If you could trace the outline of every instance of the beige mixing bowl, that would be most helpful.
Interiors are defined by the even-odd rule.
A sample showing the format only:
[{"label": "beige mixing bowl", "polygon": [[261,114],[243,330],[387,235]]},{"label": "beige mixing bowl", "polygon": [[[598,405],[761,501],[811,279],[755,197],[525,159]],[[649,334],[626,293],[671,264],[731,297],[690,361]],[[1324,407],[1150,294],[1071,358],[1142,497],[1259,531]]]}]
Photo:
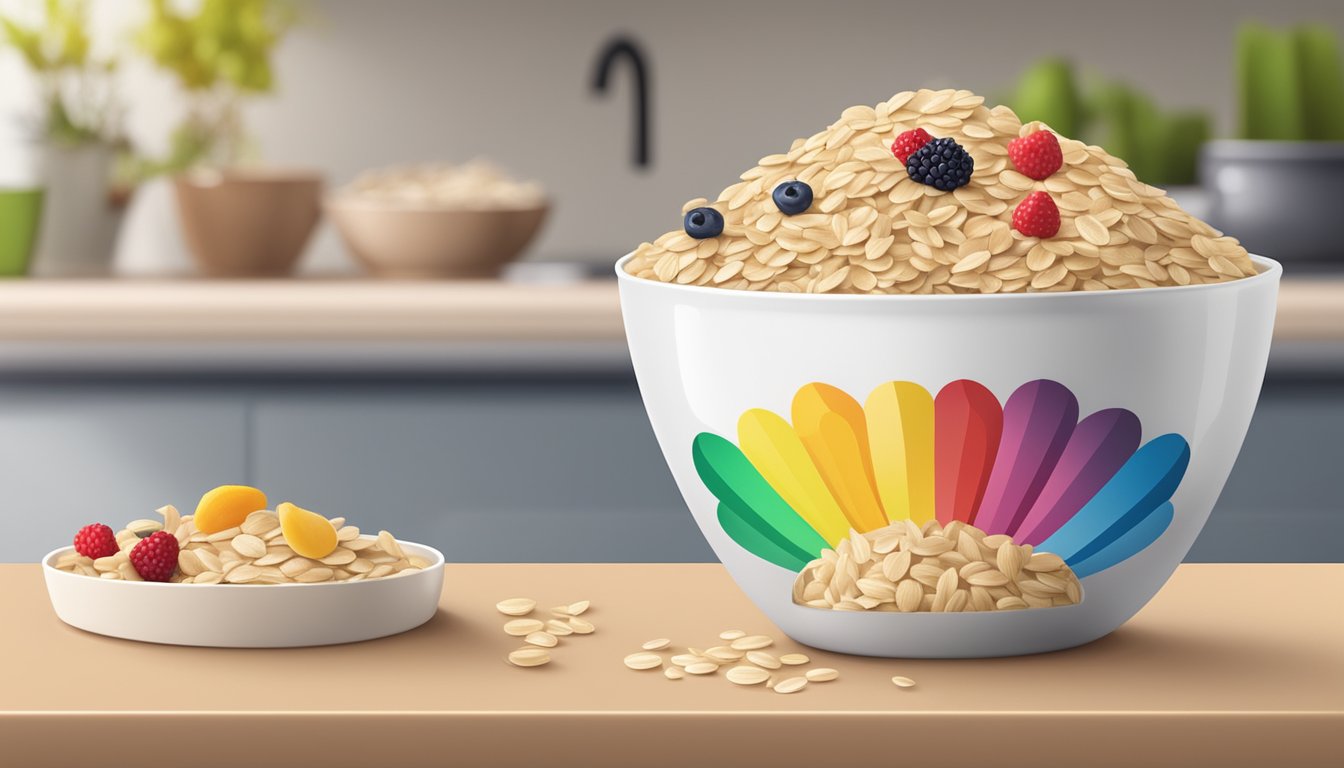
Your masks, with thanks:
[{"label": "beige mixing bowl", "polygon": [[225,171],[198,171],[174,177],[174,187],[185,239],[202,272],[213,277],[248,278],[285,276],[293,271],[320,217],[323,180],[317,172],[265,169],[238,169]]},{"label": "beige mixing bowl", "polygon": [[358,261],[376,275],[401,278],[472,277],[493,277],[520,254],[538,232],[549,210],[546,204],[531,208],[465,209],[360,200],[354,197],[336,195],[327,200],[326,209],[346,245]]}]

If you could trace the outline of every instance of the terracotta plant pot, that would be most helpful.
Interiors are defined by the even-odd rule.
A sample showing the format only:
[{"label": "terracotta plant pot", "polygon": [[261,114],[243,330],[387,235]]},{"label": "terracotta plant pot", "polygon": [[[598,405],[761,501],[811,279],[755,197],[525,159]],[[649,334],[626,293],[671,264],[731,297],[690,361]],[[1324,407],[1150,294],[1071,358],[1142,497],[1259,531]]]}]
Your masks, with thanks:
[{"label": "terracotta plant pot", "polygon": [[497,276],[505,265],[517,258],[537,233],[549,211],[546,205],[532,208],[475,210],[393,204],[336,196],[327,201],[327,211],[346,245],[360,263],[377,276],[403,278],[485,278]]},{"label": "terracotta plant pot", "polygon": [[219,277],[270,277],[287,275],[292,272],[320,216],[323,178],[315,172],[232,170],[191,173],[174,179],[175,192],[187,245],[204,274]]}]

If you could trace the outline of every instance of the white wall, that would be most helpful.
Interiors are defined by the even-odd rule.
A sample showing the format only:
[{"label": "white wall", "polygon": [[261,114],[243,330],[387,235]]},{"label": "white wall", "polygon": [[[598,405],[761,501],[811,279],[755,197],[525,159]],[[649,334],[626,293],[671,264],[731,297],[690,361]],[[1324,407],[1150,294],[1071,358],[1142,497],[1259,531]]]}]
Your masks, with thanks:
[{"label": "white wall", "polygon": [[[1126,78],[1150,91],[1164,106],[1207,107],[1227,131],[1233,111],[1232,42],[1237,21],[1254,17],[1281,23],[1320,19],[1344,29],[1344,3],[1321,0],[1069,2],[1065,0],[928,2],[849,0],[759,2],[571,0],[421,1],[320,0],[309,5],[313,21],[284,44],[279,61],[280,91],[250,108],[249,119],[266,158],[275,164],[318,166],[337,184],[364,168],[381,164],[489,156],[520,174],[543,180],[558,201],[555,215],[532,255],[610,261],[639,242],[678,225],[680,204],[691,197],[712,196],[758,158],[824,126],[850,104],[875,102],[907,87],[956,85],[987,93],[1008,83],[1032,60],[1046,54],[1066,54],[1109,76]],[[630,169],[628,82],[619,77],[614,98],[596,99],[588,88],[599,44],[619,30],[642,39],[653,61],[655,169],[647,173]],[[128,128],[137,140],[160,144],[172,114],[167,83],[140,64],[127,67]],[[139,0],[92,0],[105,34],[141,13]],[[310,269],[345,265],[339,244],[326,232],[309,253]],[[0,111],[10,105],[13,77],[0,67]],[[0,0],[4,7],[34,0]]]}]

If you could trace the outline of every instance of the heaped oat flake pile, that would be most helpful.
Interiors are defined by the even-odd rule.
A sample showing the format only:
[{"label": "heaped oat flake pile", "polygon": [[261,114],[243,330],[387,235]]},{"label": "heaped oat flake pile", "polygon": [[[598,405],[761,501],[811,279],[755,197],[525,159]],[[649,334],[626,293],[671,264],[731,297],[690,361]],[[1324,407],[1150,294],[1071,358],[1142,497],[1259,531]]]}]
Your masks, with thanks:
[{"label": "heaped oat flake pile", "polygon": [[1162,190],[1142,183],[1122,161],[1099,148],[1057,135],[1039,121],[1023,125],[1009,107],[985,107],[982,98],[964,90],[902,92],[875,107],[853,106],[823,132],[795,141],[786,153],[767,156],[711,202],[701,198],[685,204],[683,228],[640,246],[626,267],[635,276],[664,282],[744,290],[820,293],[990,293],[1122,289],[1214,283],[1253,275],[1254,269],[1244,247],[1178,207]]}]

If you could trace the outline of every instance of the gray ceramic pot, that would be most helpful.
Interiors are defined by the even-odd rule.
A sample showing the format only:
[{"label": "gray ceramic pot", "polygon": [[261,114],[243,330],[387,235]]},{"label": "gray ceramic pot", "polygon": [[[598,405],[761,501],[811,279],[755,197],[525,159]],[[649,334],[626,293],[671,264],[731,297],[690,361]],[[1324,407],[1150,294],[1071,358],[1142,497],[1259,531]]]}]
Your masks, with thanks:
[{"label": "gray ceramic pot", "polygon": [[1344,142],[1293,142],[1218,140],[1205,145],[1201,154],[1200,176],[1209,198],[1208,221],[1214,226],[1240,239],[1250,252],[1271,253],[1285,261],[1344,261],[1344,248],[1341,244],[1340,227],[1344,220]]}]

